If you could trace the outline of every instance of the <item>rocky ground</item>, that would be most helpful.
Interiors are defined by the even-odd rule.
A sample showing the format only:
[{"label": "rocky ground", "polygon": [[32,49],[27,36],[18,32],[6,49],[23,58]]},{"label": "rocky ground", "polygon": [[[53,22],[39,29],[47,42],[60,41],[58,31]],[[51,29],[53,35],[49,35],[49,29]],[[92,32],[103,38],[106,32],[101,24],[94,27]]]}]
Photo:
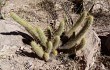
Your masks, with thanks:
[{"label": "rocky ground", "polygon": [[[43,28],[44,30],[49,24],[50,23],[56,23],[56,26],[58,26],[59,22],[64,18],[65,14],[64,15],[65,11],[62,8],[60,4],[63,2],[65,2],[65,7],[71,16],[72,20],[74,20],[73,23],[75,23],[76,19],[80,16],[77,14],[73,13],[71,9],[72,7],[71,3],[66,0],[55,0],[57,1],[52,0],[55,7],[53,8],[54,7],[51,8],[49,4],[44,2],[42,6],[41,7],[42,1],[42,0],[9,0],[5,3],[7,4],[2,8],[2,15],[4,19],[3,21],[1,18],[0,23],[0,70],[109,70],[110,68],[110,53],[109,55],[110,49],[110,43],[109,39],[110,35],[110,4],[109,0],[104,0],[100,1],[100,0],[95,1],[95,4],[92,11],[92,15],[94,16],[94,23],[90,29],[89,29],[87,34],[86,35],[87,39],[86,37],[87,42],[85,46],[87,47],[85,48],[84,48],[80,51],[77,52],[77,56],[73,58],[73,57],[67,54],[63,54],[61,51],[57,57],[53,57],[47,62],[44,61],[38,57],[37,56],[31,49],[31,47],[29,44],[29,39],[28,39],[30,36],[26,30],[20,25],[13,20],[9,15],[10,11],[13,11],[23,18],[29,22],[33,25],[37,25]],[[86,10],[90,9],[94,3],[93,2],[89,0],[85,0],[85,1],[84,5]],[[68,25],[70,21],[71,20],[68,20]],[[66,6],[70,8],[69,9],[67,8],[66,7]]]}]

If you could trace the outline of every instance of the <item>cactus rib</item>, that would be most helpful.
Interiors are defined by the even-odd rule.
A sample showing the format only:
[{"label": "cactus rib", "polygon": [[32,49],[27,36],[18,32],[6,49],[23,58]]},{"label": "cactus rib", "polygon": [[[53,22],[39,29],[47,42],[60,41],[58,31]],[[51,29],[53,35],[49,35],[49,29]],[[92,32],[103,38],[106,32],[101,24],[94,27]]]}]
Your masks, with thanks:
[{"label": "cactus rib", "polygon": [[93,16],[89,15],[89,18],[88,16],[86,23],[85,21],[85,25],[82,29],[74,39],[71,38],[65,45],[64,43],[64,46],[59,49],[69,49],[76,45],[76,43],[82,39],[84,35],[87,31],[90,26],[93,22]]},{"label": "cactus rib", "polygon": [[78,20],[75,24],[66,34],[67,37],[70,37],[71,36],[74,31],[75,33],[76,28],[84,21],[87,15],[87,13],[88,12],[84,11]]}]

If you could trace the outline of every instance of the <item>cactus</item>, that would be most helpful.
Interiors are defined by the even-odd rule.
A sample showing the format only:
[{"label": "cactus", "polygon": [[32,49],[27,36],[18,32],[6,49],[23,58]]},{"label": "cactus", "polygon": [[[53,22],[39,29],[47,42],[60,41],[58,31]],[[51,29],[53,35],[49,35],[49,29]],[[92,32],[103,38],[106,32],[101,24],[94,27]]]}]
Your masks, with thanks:
[{"label": "cactus", "polygon": [[58,51],[56,49],[59,47],[60,43],[60,36],[56,36],[53,43],[53,51],[52,51],[55,56],[58,54],[56,52]]},{"label": "cactus", "polygon": [[45,52],[44,55],[44,60],[47,61],[50,59],[49,54],[50,53]]},{"label": "cactus", "polygon": [[53,43],[53,49],[57,49],[59,47],[60,41],[60,37],[58,36],[56,36]]},{"label": "cactus", "polygon": [[58,30],[55,32],[55,36],[61,36],[64,31],[64,25],[65,25],[64,21],[62,21],[59,26]]},{"label": "cactus", "polygon": [[44,54],[43,48],[39,45],[35,43],[37,42],[33,41],[31,43],[32,48],[39,57],[42,58]]},{"label": "cactus", "polygon": [[37,37],[38,39],[38,33],[36,32],[36,28],[33,28],[32,25],[28,25],[30,24],[26,21],[22,19],[16,14],[13,12],[11,12],[10,15],[14,20],[24,27],[25,27],[25,28],[31,35],[32,36],[36,39]]},{"label": "cactus", "polygon": [[50,40],[47,44],[47,51],[46,49],[47,53],[49,53],[50,54],[52,50],[53,46],[53,44]]},{"label": "cactus", "polygon": [[76,45],[78,41],[80,41],[84,36],[84,35],[87,31],[90,26],[93,22],[93,17],[90,15],[89,15],[86,22],[85,23],[84,27],[82,29],[74,39],[70,38],[70,40],[65,44],[64,45],[62,48],[65,49],[69,49]]},{"label": "cactus", "polygon": [[[56,39],[52,41],[54,41],[54,46],[56,47],[53,48],[53,44],[51,41],[47,41],[50,39],[46,39],[49,37],[46,37],[46,36],[42,29],[39,27],[38,26],[34,27],[31,25],[26,21],[22,19],[16,14],[13,12],[10,13],[10,14],[13,19],[17,22],[24,27],[25,27],[25,28],[32,36],[35,40],[38,39],[40,39],[38,40],[42,43],[40,45],[38,44],[34,41],[33,40],[30,44],[37,55],[41,58],[43,58],[47,61],[50,57],[49,57],[51,52],[52,52],[53,49],[55,50],[58,48],[60,41],[60,35],[63,33],[64,29],[64,23],[60,23],[59,27],[56,33],[55,34],[59,36],[54,36],[56,37],[52,39]],[[51,33],[52,32],[50,28],[48,29],[50,32]],[[44,49],[43,47],[44,45]]]},{"label": "cactus", "polygon": [[[72,49],[77,51],[84,47],[85,43],[85,41],[84,36],[88,29],[92,23],[93,21],[93,17],[86,12],[83,12],[81,16],[76,23],[68,32],[64,31],[65,26],[65,22],[63,21],[60,23],[58,29],[56,29],[56,31],[50,27],[48,25],[47,32],[45,32],[39,27],[38,26],[34,27],[31,25],[26,21],[22,19],[13,12],[10,13],[10,14],[12,18],[25,28],[31,35],[35,40],[36,41],[31,41],[30,44],[32,47],[34,51],[38,56],[46,61],[48,61],[50,58],[51,52],[55,57],[58,53],[57,49],[67,49],[67,50],[72,48],[74,48]],[[86,22],[84,23],[84,27],[81,29],[77,35],[75,35],[76,28],[79,26],[80,26],[80,24],[84,22],[85,20]],[[65,36],[69,38],[68,39],[67,42],[63,43],[62,39],[60,38],[64,36],[61,34],[65,33],[63,34],[67,33],[66,34]],[[37,38],[40,42],[37,44],[36,42]]]},{"label": "cactus", "polygon": [[66,34],[66,36],[70,37],[71,36],[74,31],[75,33],[76,28],[83,22],[84,22],[85,19],[87,15],[87,13],[88,12],[84,11],[78,20],[75,24]]},{"label": "cactus", "polygon": [[44,33],[42,29],[40,27],[36,26],[36,31],[38,34],[38,38],[43,46],[46,47],[47,39],[47,38]]}]

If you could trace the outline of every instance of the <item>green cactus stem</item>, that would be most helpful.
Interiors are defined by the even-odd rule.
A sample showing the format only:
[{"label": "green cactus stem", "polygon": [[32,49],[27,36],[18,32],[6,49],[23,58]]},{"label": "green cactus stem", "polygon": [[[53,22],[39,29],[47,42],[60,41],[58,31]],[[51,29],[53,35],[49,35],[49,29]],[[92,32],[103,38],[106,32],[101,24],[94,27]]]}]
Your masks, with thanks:
[{"label": "green cactus stem", "polygon": [[26,21],[21,18],[16,14],[13,12],[11,12],[10,15],[14,20],[24,27],[25,27],[25,28],[36,40],[38,37],[38,32],[37,34],[35,27],[34,29],[32,25],[31,25]]},{"label": "green cactus stem", "polygon": [[39,45],[35,43],[37,42],[33,41],[31,43],[32,48],[35,52],[40,58],[43,58],[44,53],[43,48]]},{"label": "green cactus stem", "polygon": [[53,46],[52,42],[50,40],[47,44],[47,48],[46,52],[50,54],[52,50]]},{"label": "green cactus stem", "polygon": [[86,22],[85,23],[84,27],[82,29],[74,39],[70,38],[70,40],[65,44],[64,45],[64,46],[59,49],[69,49],[75,46],[77,43],[78,42],[82,39],[90,26],[93,22],[93,16],[89,15]]},{"label": "green cactus stem", "polygon": [[57,49],[59,47],[60,41],[60,36],[56,36],[53,43],[53,50]]},{"label": "green cactus stem", "polygon": [[50,58],[49,53],[45,52],[44,55],[45,62],[46,60],[47,62]]},{"label": "green cactus stem", "polygon": [[80,43],[76,48],[76,51],[78,51],[84,47],[85,45],[85,38],[83,38]]},{"label": "green cactus stem", "polygon": [[59,27],[56,31],[54,36],[61,36],[64,31],[64,27],[65,25],[64,21],[62,21],[59,26]]},{"label": "green cactus stem", "polygon": [[58,53],[56,49],[59,47],[61,41],[60,40],[60,36],[56,36],[53,42],[53,46],[52,53],[56,56]]},{"label": "green cactus stem", "polygon": [[73,33],[74,31],[75,33],[76,28],[82,23],[83,23],[87,15],[87,13],[88,12],[84,11],[78,20],[74,25],[66,34],[67,37],[69,38]]},{"label": "green cactus stem", "polygon": [[41,28],[37,26],[36,29],[36,30],[38,34],[38,38],[43,46],[46,47],[47,39],[47,38],[44,33],[42,29]]},{"label": "green cactus stem", "polygon": [[45,54],[44,52],[44,57],[45,61],[48,61],[50,58],[50,54],[52,50],[53,45],[51,41],[50,40],[47,44],[47,48]]}]

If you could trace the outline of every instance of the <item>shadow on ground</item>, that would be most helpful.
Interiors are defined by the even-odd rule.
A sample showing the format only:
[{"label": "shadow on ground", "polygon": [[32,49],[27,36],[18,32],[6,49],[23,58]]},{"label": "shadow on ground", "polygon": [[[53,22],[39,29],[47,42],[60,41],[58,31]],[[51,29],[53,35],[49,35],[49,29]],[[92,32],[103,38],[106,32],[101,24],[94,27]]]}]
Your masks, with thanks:
[{"label": "shadow on ground", "polygon": [[[14,31],[10,32],[1,32],[0,34],[3,35],[19,35],[23,37],[22,41],[23,41],[24,44],[30,45],[30,42],[35,39],[32,38],[32,37],[25,33],[18,31]],[[33,52],[29,52],[22,49],[23,50],[19,49],[20,50],[15,52],[15,53],[22,56],[25,56],[33,58],[37,58],[42,59],[40,58]]]}]

